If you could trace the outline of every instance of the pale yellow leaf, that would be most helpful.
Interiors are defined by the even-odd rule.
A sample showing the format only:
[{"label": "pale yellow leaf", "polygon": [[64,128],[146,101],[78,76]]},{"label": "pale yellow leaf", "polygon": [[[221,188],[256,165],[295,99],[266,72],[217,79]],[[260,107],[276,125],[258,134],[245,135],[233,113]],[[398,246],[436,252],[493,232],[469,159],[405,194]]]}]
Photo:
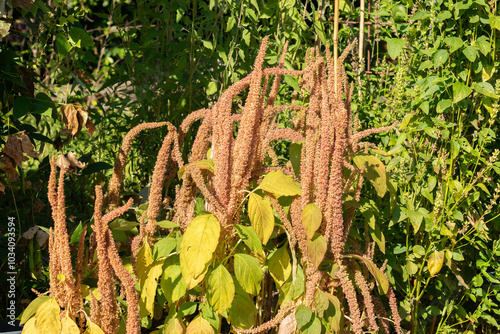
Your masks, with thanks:
[{"label": "pale yellow leaf", "polygon": [[80,331],[77,325],[74,320],[73,320],[67,316],[62,320],[62,328],[60,334],[80,334]]},{"label": "pale yellow leaf", "polygon": [[289,176],[284,174],[281,170],[273,170],[266,175],[258,188],[266,191],[273,194],[277,197],[284,196],[296,196],[302,194],[301,185],[294,181],[293,176]]},{"label": "pale yellow leaf", "polygon": [[221,313],[228,309],[232,302],[235,294],[235,288],[232,277],[228,271],[223,265],[219,265],[216,269],[213,270],[208,280],[208,299],[210,304],[216,312]]},{"label": "pale yellow leaf", "polygon": [[311,240],[307,240],[307,250],[313,264],[316,268],[317,268],[322,261],[327,250],[327,243],[324,237],[320,234],[316,233],[315,237]]},{"label": "pale yellow leaf", "polygon": [[166,326],[163,330],[162,334],[183,334],[187,331],[184,325],[180,319],[176,318],[171,318],[168,322]]},{"label": "pale yellow leaf", "polygon": [[430,256],[428,260],[428,269],[431,276],[431,277],[437,275],[435,274],[439,273],[443,265],[444,259],[444,253],[439,251],[435,250]]},{"label": "pale yellow leaf", "polygon": [[257,235],[263,244],[266,245],[273,231],[274,227],[274,217],[271,205],[268,203],[258,195],[250,192],[249,196],[248,209],[250,222]]},{"label": "pale yellow leaf", "polygon": [[146,316],[154,313],[154,303],[158,284],[158,280],[162,273],[162,267],[165,259],[160,259],[152,263],[148,268],[145,275],[141,279],[141,288],[140,305],[145,307],[141,307],[141,316]]},{"label": "pale yellow leaf", "polygon": [[188,326],[186,330],[186,334],[215,334],[215,333],[209,322],[207,320],[203,319],[201,315],[198,315]]},{"label": "pale yellow leaf", "polygon": [[311,240],[316,230],[321,226],[322,216],[321,211],[317,204],[313,203],[309,203],[304,209],[301,216],[303,225],[306,231],[307,237]]},{"label": "pale yellow leaf", "polygon": [[39,306],[36,312],[35,318],[36,318],[35,326],[38,331],[42,334],[46,334],[59,333],[61,329],[60,312],[60,308],[55,299],[56,298],[51,298]]},{"label": "pale yellow leaf", "polygon": [[27,321],[23,327],[22,334],[39,334],[40,332],[36,329],[35,325],[36,319],[34,316]]},{"label": "pale yellow leaf", "polygon": [[105,334],[101,328],[97,325],[89,320],[88,321],[88,326],[84,333],[82,334]]}]

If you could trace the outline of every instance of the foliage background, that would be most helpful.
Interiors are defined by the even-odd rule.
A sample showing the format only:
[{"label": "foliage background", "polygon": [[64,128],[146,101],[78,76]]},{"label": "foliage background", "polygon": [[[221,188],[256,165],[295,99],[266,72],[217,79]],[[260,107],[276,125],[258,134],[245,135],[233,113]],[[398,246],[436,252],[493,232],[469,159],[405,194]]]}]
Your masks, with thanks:
[{"label": "foliage background", "polygon": [[[48,158],[58,151],[74,153],[89,166],[68,181],[66,193],[71,231],[89,222],[92,215],[93,186],[106,180],[123,135],[132,127],[142,122],[168,120],[176,126],[192,111],[208,106],[232,83],[249,72],[262,38],[269,35],[272,45],[266,63],[273,66],[286,41],[289,45],[285,68],[304,59],[307,46],[324,47],[332,33],[333,2],[295,1],[97,1],[14,2],[12,14],[6,15],[11,25],[0,46],[2,92],[1,97],[0,148],[9,135],[25,130],[41,156],[24,162],[17,179],[11,180],[3,163],[0,180],[6,187],[0,198],[1,211],[2,245],[8,216],[15,216],[18,224],[19,308],[34,298],[31,289],[48,289],[46,245],[21,235],[33,226],[48,227],[52,225],[47,198]],[[496,1],[420,2],[383,0],[373,4],[371,36],[366,45],[371,50],[372,60],[351,58],[350,74],[356,92],[354,109],[363,128],[386,125],[398,120],[402,123],[397,131],[375,136],[378,149],[371,149],[386,165],[393,191],[380,200],[369,185],[364,193],[361,212],[353,229],[353,238],[362,240],[356,233],[367,231],[378,246],[376,257],[379,265],[387,261],[387,273],[396,291],[405,328],[413,333],[444,332],[476,332],[493,333],[498,330],[500,277],[499,255],[498,180],[500,165],[497,161],[498,103],[498,32],[500,25]],[[148,132],[136,140],[126,172],[124,189],[133,197],[147,186],[163,133]],[[68,103],[81,103],[86,109],[97,128],[91,137],[85,129],[74,138],[66,134],[59,107]],[[360,11],[357,5],[341,1],[341,20],[358,20]],[[343,24],[340,34],[340,50],[360,31],[356,25]],[[440,259],[444,267],[431,274],[428,263]],[[359,70],[371,61],[373,73],[368,75]],[[183,150],[187,154],[191,138],[189,133]],[[3,267],[0,289],[6,289]],[[286,77],[288,86],[296,87],[298,83]],[[1,248],[0,256],[6,258],[6,250]]]}]

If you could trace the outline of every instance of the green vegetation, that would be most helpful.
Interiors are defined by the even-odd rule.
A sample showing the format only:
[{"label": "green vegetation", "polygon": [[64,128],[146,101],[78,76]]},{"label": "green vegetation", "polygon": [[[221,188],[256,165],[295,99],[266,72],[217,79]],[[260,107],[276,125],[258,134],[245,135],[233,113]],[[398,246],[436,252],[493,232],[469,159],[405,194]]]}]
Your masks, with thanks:
[{"label": "green vegetation", "polygon": [[[358,46],[347,55],[345,78],[334,66],[335,3],[308,1],[81,1],[7,1],[1,24],[0,169],[0,243],[7,245],[9,216],[16,218],[16,314],[33,329],[43,316],[73,334],[76,325],[90,333],[135,333],[133,314],[145,332],[220,332],[276,325],[276,318],[301,332],[319,332],[497,333],[500,329],[500,213],[498,209],[500,163],[497,139],[500,90],[498,35],[500,20],[496,2],[479,0],[412,2],[376,1],[365,17],[363,59],[359,59]],[[339,23],[338,45],[339,55],[360,35],[358,24]],[[359,21],[360,4],[340,1],[340,21]],[[67,251],[49,261],[49,233],[62,237],[50,242]],[[266,117],[257,117],[250,105],[275,106]],[[7,260],[0,269],[0,288],[7,297]],[[345,79],[353,84],[351,97],[348,86],[334,86]],[[323,108],[333,109],[329,126]],[[269,45],[264,53],[258,51],[267,36]],[[121,141],[133,128],[142,130],[129,134],[130,144]],[[0,256],[6,260],[9,250],[0,247]],[[271,87],[275,78],[281,81],[274,92]],[[340,109],[348,111],[342,126]],[[33,289],[45,295],[36,299]],[[8,321],[3,310],[0,319]],[[364,73],[369,62],[371,73]]]}]

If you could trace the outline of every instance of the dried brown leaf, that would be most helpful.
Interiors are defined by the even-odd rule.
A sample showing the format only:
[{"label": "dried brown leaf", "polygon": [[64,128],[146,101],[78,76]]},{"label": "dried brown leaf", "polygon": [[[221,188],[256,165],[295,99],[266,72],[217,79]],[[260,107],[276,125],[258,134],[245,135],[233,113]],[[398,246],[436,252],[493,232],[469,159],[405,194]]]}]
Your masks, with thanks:
[{"label": "dried brown leaf", "polygon": [[65,123],[66,127],[72,136],[73,137],[77,136],[80,132],[83,126],[86,125],[88,118],[88,113],[83,108],[80,104],[68,104],[61,107],[61,111],[63,118],[63,122]]},{"label": "dried brown leaf", "polygon": [[26,134],[24,130],[21,135],[21,141],[22,151],[29,156],[35,158],[37,158],[40,154],[34,150],[34,147],[29,138]]},{"label": "dried brown leaf", "polygon": [[5,193],[5,186],[1,181],[0,184],[0,192]]},{"label": "dried brown leaf", "polygon": [[38,226],[34,226],[32,227],[22,234],[22,237],[29,240],[33,239],[37,232],[39,231],[39,227]]},{"label": "dried brown leaf", "polygon": [[21,141],[16,135],[10,135],[8,138],[6,143],[2,151],[11,158],[13,159],[18,167],[21,167],[23,161],[25,161],[29,159],[25,157],[24,158],[23,151]]},{"label": "dried brown leaf", "polygon": [[85,163],[80,162],[77,158],[75,152],[68,152],[67,157],[70,162],[72,166],[80,168],[84,168],[86,167]]},{"label": "dried brown leaf", "polygon": [[4,170],[10,177],[10,180],[13,181],[17,179],[18,175],[18,174],[15,168],[15,164],[13,160],[9,157],[5,155],[1,157],[0,158],[0,169]]},{"label": "dried brown leaf", "polygon": [[84,168],[87,166],[86,165],[78,160],[76,156],[76,153],[72,152],[68,152],[67,157],[61,154],[58,158],[56,165],[60,168],[66,173],[73,173],[77,171],[77,167],[80,168]]},{"label": "dried brown leaf", "polygon": [[70,170],[71,166],[71,162],[62,154],[60,155],[59,155],[56,165],[62,170],[66,172],[67,172]]},{"label": "dried brown leaf", "polygon": [[92,136],[96,129],[96,128],[91,119],[89,118],[88,118],[85,124],[85,125],[87,128],[89,135]]}]

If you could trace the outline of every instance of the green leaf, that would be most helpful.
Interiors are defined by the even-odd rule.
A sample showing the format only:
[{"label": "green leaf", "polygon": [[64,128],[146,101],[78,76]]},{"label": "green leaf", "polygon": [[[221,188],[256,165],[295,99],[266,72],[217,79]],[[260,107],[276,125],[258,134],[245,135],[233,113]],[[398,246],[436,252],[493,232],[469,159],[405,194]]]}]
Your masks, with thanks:
[{"label": "green leaf", "polygon": [[17,96],[14,102],[13,109],[13,118],[18,119],[24,116],[33,110],[33,105],[32,101],[29,97],[25,96]]},{"label": "green leaf", "polygon": [[414,210],[408,209],[407,212],[414,229],[414,233],[417,233],[421,225],[423,218],[424,217],[422,212]]},{"label": "green leaf", "polygon": [[79,28],[75,27],[73,27],[72,29],[71,27],[69,34],[72,42],[77,46],[79,46],[85,48],[90,48],[94,47],[94,42],[90,36],[83,30]]},{"label": "green leaf", "polygon": [[437,183],[437,179],[433,176],[430,176],[428,179],[428,185],[429,191],[433,191]]},{"label": "green leaf", "polygon": [[448,111],[452,106],[452,100],[450,99],[446,99],[439,101],[436,107],[436,112],[441,114],[442,113]]},{"label": "green leaf", "polygon": [[169,304],[172,304],[176,302],[185,295],[186,291],[186,285],[182,277],[182,273],[180,265],[179,255],[175,254],[165,259],[164,265],[164,269],[162,277],[161,276],[160,286],[165,297]]},{"label": "green leaf", "polygon": [[48,95],[44,93],[38,93],[35,98],[33,102],[34,102],[34,113],[39,114],[41,114],[51,116],[53,108],[55,107],[54,104]]},{"label": "green leaf", "polygon": [[304,293],[305,289],[305,276],[304,271],[300,265],[297,265],[297,271],[295,281],[293,281],[293,276],[288,278],[287,282],[284,283],[280,288],[280,295],[278,301],[281,305],[289,301],[295,300],[300,297]]},{"label": "green leaf", "polygon": [[444,252],[435,250],[431,255],[428,260],[428,269],[431,276],[432,277],[436,275],[441,269],[443,265],[444,257]]},{"label": "green leaf", "polygon": [[495,90],[493,86],[489,83],[487,82],[481,82],[479,83],[475,82],[472,86],[472,88],[481,94],[491,98],[498,99],[499,97],[495,94]]},{"label": "green leaf", "polygon": [[397,38],[391,38],[387,40],[386,39],[387,44],[387,48],[389,56],[393,59],[396,59],[399,55],[403,49],[406,43],[407,42],[403,39]]},{"label": "green leaf", "polygon": [[301,195],[302,191],[300,185],[294,181],[293,177],[285,175],[281,170],[273,170],[266,175],[258,188],[273,194],[277,197],[284,196],[294,196]]},{"label": "green leaf", "polygon": [[438,22],[441,22],[452,17],[452,15],[450,11],[442,11],[437,15]]},{"label": "green leaf", "polygon": [[315,233],[314,238],[311,240],[307,240],[307,250],[313,264],[317,269],[318,267],[323,260],[325,254],[327,250],[327,245],[326,240],[321,234],[317,233]]},{"label": "green leaf", "polygon": [[299,179],[300,177],[301,160],[302,142],[297,142],[299,143],[292,143],[290,146],[289,151],[290,161],[292,165],[295,174]]},{"label": "green leaf", "polygon": [[458,81],[453,84],[453,103],[457,103],[459,102],[471,94],[472,90],[471,88],[461,82]]},{"label": "green leaf", "polygon": [[299,305],[296,310],[295,313],[295,317],[297,325],[297,328],[300,329],[306,324],[310,321],[313,316],[313,314],[312,310],[308,307],[304,305]]},{"label": "green leaf", "polygon": [[[190,163],[195,165],[201,169],[201,170],[208,171],[212,173],[214,173],[214,160],[212,159],[204,159],[202,160],[197,161]],[[188,164],[179,169],[177,173],[178,178],[181,179],[184,174],[185,170],[185,169],[189,164]]]},{"label": "green leaf", "polygon": [[233,29],[234,26],[237,22],[236,18],[232,16],[231,15],[228,19],[225,32],[228,32]]},{"label": "green leaf", "polygon": [[332,294],[326,293],[326,295],[329,300],[329,307],[324,311],[324,317],[328,323],[331,327],[334,333],[340,333],[342,320],[343,316],[342,315],[342,307],[338,298]]},{"label": "green leaf", "polygon": [[186,334],[215,334],[215,332],[209,322],[203,318],[200,313],[192,322],[191,320],[191,322],[186,329]]},{"label": "green leaf", "polygon": [[261,283],[263,276],[263,272],[259,261],[251,255],[239,253],[234,255],[234,273],[236,278],[238,282],[246,292],[252,295],[256,296],[259,294]]},{"label": "green leaf", "polygon": [[314,334],[321,333],[321,330],[322,328],[320,319],[313,314],[313,318],[312,321],[301,328],[299,333],[304,334]]},{"label": "green leaf", "polygon": [[474,62],[476,58],[476,48],[473,46],[468,46],[462,51],[463,53],[467,58],[470,62]]},{"label": "green leaf", "polygon": [[130,230],[139,225],[139,223],[125,220],[126,219],[118,218],[114,220],[109,224],[109,228],[115,230],[127,231]]},{"label": "green leaf", "polygon": [[152,251],[152,256],[155,260],[160,258],[169,256],[176,247],[177,245],[177,239],[171,236],[168,236],[161,239],[157,242],[154,245]]},{"label": "green leaf", "polygon": [[51,299],[51,297],[45,296],[39,296],[30,303],[23,312],[21,316],[20,323],[21,325],[26,323],[36,312],[39,307],[50,299]]},{"label": "green leaf", "polygon": [[450,148],[451,158],[454,159],[458,156],[460,149],[460,144],[454,140],[451,140],[450,144]]},{"label": "green leaf", "polygon": [[242,288],[236,284],[235,296],[231,305],[228,310],[229,316],[231,321],[231,325],[235,326],[236,328],[249,329],[255,325],[255,319],[257,312],[257,310],[254,303],[250,297]]},{"label": "green leaf", "polygon": [[173,228],[177,228],[180,226],[177,224],[167,220],[163,220],[163,221],[158,222],[155,224],[162,228],[169,229]]},{"label": "green leaf", "polygon": [[449,52],[452,53],[460,48],[464,44],[461,38],[457,37],[448,37],[444,39],[444,42],[450,47]]},{"label": "green leaf", "polygon": [[269,259],[268,264],[269,272],[278,284],[281,285],[290,277],[292,270],[292,265],[290,260],[290,256],[287,249],[286,245],[280,248],[279,248],[273,253]]},{"label": "green leaf", "polygon": [[496,16],[496,15],[490,13],[489,16],[489,20],[491,28],[494,29],[500,30],[500,16]]},{"label": "green leaf", "polygon": [[354,164],[360,169],[364,169],[363,175],[371,182],[375,189],[379,197],[383,197],[387,190],[387,184],[385,166],[377,157],[365,154],[358,154],[353,157]]},{"label": "green leaf", "polygon": [[476,42],[476,46],[478,47],[480,52],[485,56],[488,56],[491,50],[491,47],[489,39],[485,36],[484,35],[477,38]]},{"label": "green leaf", "polygon": [[263,254],[262,242],[260,240],[255,231],[252,227],[235,224],[235,228],[237,233],[243,242],[249,247],[251,251],[256,253],[259,254]]},{"label": "green leaf", "polygon": [[212,272],[208,279],[208,293],[207,297],[210,304],[217,313],[222,313],[228,309],[232,302],[235,294],[235,288],[232,277],[226,268],[220,263]]},{"label": "green leaf", "polygon": [[185,317],[193,314],[197,311],[198,307],[198,303],[196,302],[191,302],[187,301],[187,302],[182,303],[177,312],[176,317],[177,318],[181,319]]},{"label": "green leaf", "polygon": [[212,259],[213,254],[218,244],[220,233],[220,225],[215,216],[208,214],[195,217],[189,224],[183,236],[180,249],[180,263],[184,280],[188,290],[192,289],[202,281],[208,269],[208,266]]},{"label": "green leaf", "polygon": [[307,236],[310,240],[313,237],[316,231],[320,227],[322,220],[322,214],[320,209],[318,205],[314,203],[309,203],[304,209],[301,217],[302,223],[306,231]]},{"label": "green leaf", "polygon": [[387,278],[383,272],[370,260],[367,258],[354,254],[348,254],[350,255],[345,255],[345,257],[358,259],[364,262],[368,269],[375,279],[376,280],[378,289],[380,294],[384,295],[388,292],[389,286],[389,282]]},{"label": "green leaf", "polygon": [[206,94],[209,96],[215,94],[217,91],[218,90],[217,83],[212,81],[212,82],[209,83],[207,88],[206,90]]},{"label": "green leaf", "polygon": [[88,164],[86,168],[82,170],[82,175],[88,175],[99,172],[103,170],[113,169],[113,166],[105,162],[94,162],[96,163],[92,163]]},{"label": "green leaf", "polygon": [[449,53],[448,51],[444,49],[441,49],[437,51],[434,56],[434,67],[437,68],[441,66],[446,63],[449,57]]},{"label": "green leaf", "polygon": [[80,222],[75,229],[72,234],[70,240],[70,244],[78,244],[79,242],[80,236],[83,230],[83,226],[81,222]]},{"label": "green leaf", "polygon": [[271,205],[265,201],[262,197],[254,193],[249,193],[248,210],[249,217],[252,226],[257,235],[263,244],[266,245],[273,231],[274,227],[274,217]]},{"label": "green leaf", "polygon": [[59,59],[65,58],[68,54],[69,50],[71,49],[71,45],[66,37],[61,33],[57,33],[56,36],[56,46],[59,57]]}]

